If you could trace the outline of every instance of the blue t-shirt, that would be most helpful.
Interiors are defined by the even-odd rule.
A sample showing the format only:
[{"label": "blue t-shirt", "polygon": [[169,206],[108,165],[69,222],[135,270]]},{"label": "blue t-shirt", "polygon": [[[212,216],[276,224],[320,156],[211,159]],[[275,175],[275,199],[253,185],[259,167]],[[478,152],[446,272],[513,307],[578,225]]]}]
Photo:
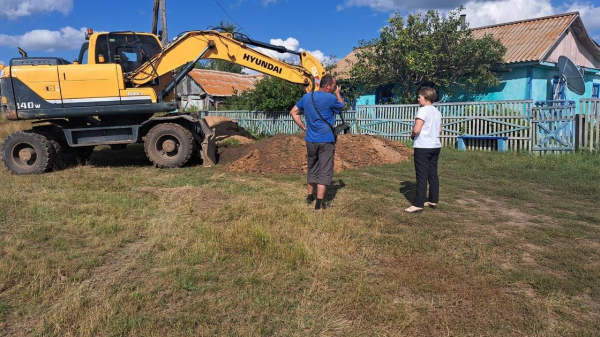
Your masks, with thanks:
[{"label": "blue t-shirt", "polygon": [[334,136],[332,130],[325,122],[326,121],[333,127],[335,124],[335,114],[339,114],[344,105],[338,101],[335,95],[320,91],[314,91],[314,98],[315,104],[322,116],[325,120],[324,122],[315,110],[311,97],[312,93],[304,94],[302,98],[296,104],[296,106],[299,110],[304,112],[307,130],[305,138],[305,142],[321,142],[325,143],[330,142],[334,142]]}]

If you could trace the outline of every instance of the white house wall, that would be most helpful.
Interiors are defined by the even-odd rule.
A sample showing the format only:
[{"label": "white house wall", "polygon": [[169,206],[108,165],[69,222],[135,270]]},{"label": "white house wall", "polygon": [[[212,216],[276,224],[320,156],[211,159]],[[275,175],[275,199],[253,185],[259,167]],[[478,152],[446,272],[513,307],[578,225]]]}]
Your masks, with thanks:
[{"label": "white house wall", "polygon": [[589,68],[600,69],[600,60],[596,59],[589,51],[579,40],[575,35],[571,26],[560,39],[551,51],[548,57],[545,61],[557,63],[559,56],[566,56],[577,65]]}]

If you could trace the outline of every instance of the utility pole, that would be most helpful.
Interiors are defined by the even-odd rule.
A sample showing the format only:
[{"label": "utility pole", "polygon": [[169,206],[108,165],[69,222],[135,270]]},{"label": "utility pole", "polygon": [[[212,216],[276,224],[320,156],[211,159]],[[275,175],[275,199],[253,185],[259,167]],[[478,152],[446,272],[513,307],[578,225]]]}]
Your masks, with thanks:
[{"label": "utility pole", "polygon": [[160,3],[161,9],[161,21],[162,37],[161,42],[164,47],[168,42],[167,22],[166,11],[166,0],[160,0],[161,4]]},{"label": "utility pole", "polygon": [[160,8],[161,26],[162,35],[161,42],[164,47],[168,42],[167,22],[166,11],[166,0],[154,0],[153,12],[152,19],[152,33],[157,35],[158,31],[158,25],[159,10]]},{"label": "utility pole", "polygon": [[158,17],[159,1],[161,0],[154,0],[153,12],[152,19],[152,34],[157,35],[158,31],[157,32]]}]

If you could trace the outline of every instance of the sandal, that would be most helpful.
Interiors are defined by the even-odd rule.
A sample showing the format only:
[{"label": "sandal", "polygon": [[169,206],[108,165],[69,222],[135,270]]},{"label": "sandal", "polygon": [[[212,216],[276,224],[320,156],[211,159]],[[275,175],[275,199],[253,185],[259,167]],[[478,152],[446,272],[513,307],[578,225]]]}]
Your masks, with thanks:
[{"label": "sandal", "polygon": [[405,209],[404,212],[411,213],[419,213],[423,212],[423,208],[420,208],[413,206],[410,207]]},{"label": "sandal", "polygon": [[424,205],[425,207],[429,207],[433,209],[436,209],[438,207],[437,203],[425,202]]}]

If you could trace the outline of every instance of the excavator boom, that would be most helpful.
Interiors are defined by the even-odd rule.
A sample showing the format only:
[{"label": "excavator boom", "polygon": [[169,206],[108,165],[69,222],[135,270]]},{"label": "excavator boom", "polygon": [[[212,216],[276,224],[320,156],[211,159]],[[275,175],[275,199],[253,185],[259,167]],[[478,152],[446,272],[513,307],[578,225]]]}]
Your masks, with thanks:
[{"label": "excavator boom", "polygon": [[[303,85],[304,89],[308,92],[319,87],[320,79],[326,72],[320,62],[313,56],[306,52],[299,53],[300,65],[291,65],[250,47],[235,38],[232,34],[215,31],[191,31],[183,34],[164,48],[149,61],[143,64],[137,69],[127,74],[126,80],[136,87],[147,85],[151,81],[191,62],[196,62],[200,59],[216,59],[225,60],[262,73],[283,79],[289,82]],[[244,41],[252,41],[248,39]]]}]

